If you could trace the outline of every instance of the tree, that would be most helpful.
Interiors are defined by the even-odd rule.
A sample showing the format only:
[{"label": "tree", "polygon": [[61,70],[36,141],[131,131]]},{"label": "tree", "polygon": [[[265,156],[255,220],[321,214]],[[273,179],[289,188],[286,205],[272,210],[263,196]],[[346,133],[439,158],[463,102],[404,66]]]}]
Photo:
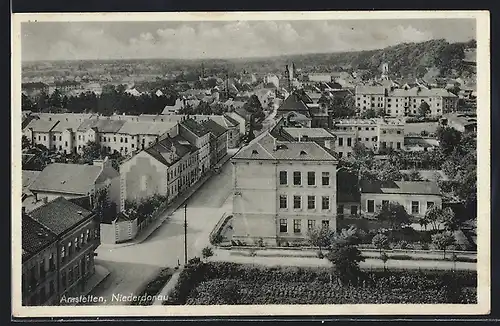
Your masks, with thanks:
[{"label": "tree", "polygon": [[424,117],[425,117],[432,112],[431,111],[430,107],[428,103],[424,101],[424,102],[421,103],[418,110],[419,114],[419,116]]},{"label": "tree", "polygon": [[84,164],[87,163],[87,164],[91,163],[95,160],[101,158],[103,153],[103,149],[101,147],[98,143],[93,141],[90,141],[83,147],[82,152],[82,157],[81,157]]},{"label": "tree", "polygon": [[439,142],[440,147],[443,151],[445,155],[451,154],[455,148],[459,147],[462,137],[462,133],[454,128],[448,127],[441,127],[443,126],[437,128],[436,135]]},{"label": "tree", "polygon": [[335,243],[332,248],[326,256],[328,260],[334,264],[334,271],[340,282],[344,284],[355,284],[357,280],[360,275],[359,263],[365,260],[358,248],[354,245],[342,243]]},{"label": "tree", "polygon": [[36,107],[39,112],[41,112],[48,108],[49,106],[49,98],[46,92],[43,91],[38,95],[36,103]]},{"label": "tree", "polygon": [[447,230],[454,230],[458,229],[457,221],[455,219],[455,215],[452,209],[448,207],[445,209],[435,206],[426,211],[425,218],[426,223],[431,225],[433,230],[436,231],[438,230],[440,225],[444,225]]},{"label": "tree", "polygon": [[49,99],[49,104],[51,107],[60,108],[62,107],[62,95],[59,89],[55,89],[53,93],[51,95]]},{"label": "tree", "polygon": [[415,169],[414,169],[409,172],[411,173],[406,174],[404,177],[406,181],[423,181],[423,180],[419,172]]},{"label": "tree", "polygon": [[386,264],[389,259],[389,257],[386,252],[381,252],[380,257],[381,261],[382,260],[384,264],[384,270],[386,270]]},{"label": "tree", "polygon": [[21,101],[21,106],[22,110],[33,110],[34,106],[34,104],[32,100],[27,96],[23,93],[22,96]]},{"label": "tree", "polygon": [[211,248],[207,246],[208,247],[203,248],[202,251],[202,255],[204,259],[206,259],[213,256],[214,254],[212,248]]},{"label": "tree", "polygon": [[409,224],[411,216],[407,213],[404,207],[400,204],[396,202],[391,202],[387,205],[384,205],[375,217],[381,221],[387,221],[390,225],[393,230],[401,229],[404,226]]},{"label": "tree", "polygon": [[377,175],[377,179],[381,181],[400,181],[403,177],[403,176],[399,169],[395,166],[386,162],[381,162],[377,164],[376,164],[373,169],[373,173]]},{"label": "tree", "polygon": [[31,142],[24,134],[22,137],[22,149],[26,149],[31,147]]},{"label": "tree", "polygon": [[443,259],[447,258],[446,257],[446,251],[448,247],[454,244],[455,244],[455,238],[451,232],[447,231],[444,232],[432,235],[432,242],[438,250],[443,250]]},{"label": "tree", "polygon": [[93,197],[93,207],[97,217],[99,221],[107,220],[111,213],[112,216],[116,211],[113,211],[114,208],[109,199],[109,191],[107,187],[102,187],[96,191]]},{"label": "tree", "polygon": [[379,249],[379,253],[382,254],[382,250],[388,247],[389,241],[387,236],[381,233],[377,233],[372,239],[372,244],[376,247],[374,248]]},{"label": "tree", "polygon": [[313,246],[318,246],[321,253],[322,248],[326,248],[330,247],[335,237],[335,232],[326,227],[321,227],[319,228],[315,228],[308,230],[307,236],[308,236],[309,243]]},{"label": "tree", "polygon": [[364,112],[361,116],[363,117],[361,118],[371,119],[376,117],[377,115],[375,110],[371,108],[370,108]]}]

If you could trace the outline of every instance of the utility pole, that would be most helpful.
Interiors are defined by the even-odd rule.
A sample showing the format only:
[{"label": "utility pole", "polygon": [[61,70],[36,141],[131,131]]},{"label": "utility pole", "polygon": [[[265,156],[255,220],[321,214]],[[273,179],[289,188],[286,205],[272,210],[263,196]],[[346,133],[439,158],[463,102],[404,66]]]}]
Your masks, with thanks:
[{"label": "utility pole", "polygon": [[185,204],[184,207],[184,257],[185,265],[187,265],[188,258],[187,249],[187,204]]}]

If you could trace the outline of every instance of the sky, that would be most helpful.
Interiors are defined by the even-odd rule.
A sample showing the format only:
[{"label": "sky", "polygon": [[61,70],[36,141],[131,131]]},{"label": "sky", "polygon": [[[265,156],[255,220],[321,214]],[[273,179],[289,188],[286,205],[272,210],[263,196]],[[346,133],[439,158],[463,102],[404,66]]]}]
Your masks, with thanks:
[{"label": "sky", "polygon": [[330,20],[284,21],[150,22],[23,22],[21,29],[21,41],[22,61],[47,60],[129,59],[169,58],[174,59],[233,58],[260,57],[294,54],[338,52],[377,49],[406,42],[419,42],[434,39],[445,39],[451,42],[461,42],[476,38],[476,27],[474,19],[408,19],[404,20]]}]

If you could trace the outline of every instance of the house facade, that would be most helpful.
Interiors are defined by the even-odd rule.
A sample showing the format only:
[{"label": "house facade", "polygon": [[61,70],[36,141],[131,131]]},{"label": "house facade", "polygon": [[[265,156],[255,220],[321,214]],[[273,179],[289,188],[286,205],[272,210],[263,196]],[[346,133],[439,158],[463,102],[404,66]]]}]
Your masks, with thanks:
[{"label": "house facade", "polygon": [[276,245],[284,241],[305,241],[309,229],[323,226],[336,230],[336,173],[337,159],[315,142],[288,142],[278,141],[268,133],[258,141],[237,154],[232,160],[233,168],[234,195],[233,200],[233,228],[234,232],[233,239],[248,242],[253,242],[262,239],[266,244]]},{"label": "house facade", "polygon": [[[52,242],[43,252],[43,259],[25,261],[27,269],[23,268],[23,280],[27,286],[23,296],[27,304],[36,305],[41,305],[45,303],[60,304],[62,297],[76,296],[83,293],[87,281],[95,273],[94,252],[100,244],[100,234],[99,223],[93,213],[69,201],[62,197],[58,197],[52,201],[30,212],[27,220],[32,219],[47,230],[39,230],[36,236],[48,238],[43,234],[50,234],[49,237],[57,239],[55,248]],[[29,284],[41,284],[36,288],[30,290]],[[43,286],[42,279],[49,280],[48,285]],[[27,222],[33,224],[37,223]]]},{"label": "house facade", "polygon": [[184,138],[191,144],[197,148],[199,157],[198,161],[199,163],[199,175],[202,176],[209,171],[211,166],[210,159],[210,134],[209,130],[197,122],[193,119],[187,118],[180,122],[179,129],[179,134]]},{"label": "house facade", "polygon": [[398,181],[392,182],[370,181],[361,181],[361,213],[367,216],[375,216],[379,212],[383,205],[387,205],[392,202],[396,202],[402,205],[409,214],[416,217],[424,216],[429,209],[433,207],[442,207],[442,196],[436,182],[428,181]]}]

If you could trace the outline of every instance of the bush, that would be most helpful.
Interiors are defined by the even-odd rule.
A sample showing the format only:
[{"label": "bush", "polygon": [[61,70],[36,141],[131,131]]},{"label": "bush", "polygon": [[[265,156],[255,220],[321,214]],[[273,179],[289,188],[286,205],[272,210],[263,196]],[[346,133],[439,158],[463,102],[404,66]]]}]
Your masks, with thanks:
[{"label": "bush", "polygon": [[212,248],[208,247],[206,247],[202,249],[202,255],[204,259],[211,257],[214,255]]},{"label": "bush", "polygon": [[158,275],[151,280],[138,294],[139,300],[131,302],[132,305],[153,305],[153,296],[158,294],[170,279],[172,275],[172,271],[168,268],[164,268],[166,269],[161,270]]},{"label": "bush", "polygon": [[413,257],[409,255],[405,255],[395,254],[396,255],[392,255],[391,254],[390,259],[395,260],[413,260]]},{"label": "bush", "polygon": [[447,303],[476,303],[477,272],[468,271],[428,271],[422,272],[414,270],[379,270],[364,272],[359,276],[360,286],[344,285],[330,281],[332,274],[330,268],[266,267],[254,265],[242,265],[224,262],[211,262],[198,264],[181,272],[178,283],[169,297],[167,304],[240,304],[347,304],[418,303],[422,304]]}]

